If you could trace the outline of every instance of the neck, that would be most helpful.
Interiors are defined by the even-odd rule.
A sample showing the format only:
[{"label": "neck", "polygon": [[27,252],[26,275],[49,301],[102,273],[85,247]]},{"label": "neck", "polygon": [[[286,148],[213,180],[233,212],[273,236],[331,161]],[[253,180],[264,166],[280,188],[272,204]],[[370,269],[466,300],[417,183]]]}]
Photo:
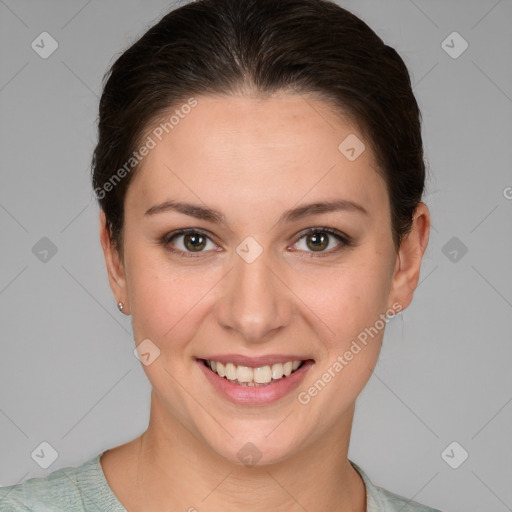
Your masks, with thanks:
[{"label": "neck", "polygon": [[213,451],[199,438],[168,414],[158,400],[152,400],[150,422],[147,430],[140,438],[139,453],[137,457],[137,490],[139,509],[145,511],[173,509],[194,512],[225,512],[238,511],[242,508],[254,512],[273,510],[278,511],[366,512],[366,500],[364,483],[347,458],[354,407],[348,412],[343,425],[337,424],[317,442],[302,449],[283,461],[270,465],[249,467],[232,463]]}]

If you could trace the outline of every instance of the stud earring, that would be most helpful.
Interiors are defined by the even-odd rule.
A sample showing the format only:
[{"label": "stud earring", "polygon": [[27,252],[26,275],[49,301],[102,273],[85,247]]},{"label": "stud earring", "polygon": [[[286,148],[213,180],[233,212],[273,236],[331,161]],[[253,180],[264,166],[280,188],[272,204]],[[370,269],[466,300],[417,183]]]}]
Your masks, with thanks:
[{"label": "stud earring", "polygon": [[118,302],[117,306],[118,306],[119,311],[123,313],[124,306],[123,302],[119,301],[121,302]]}]

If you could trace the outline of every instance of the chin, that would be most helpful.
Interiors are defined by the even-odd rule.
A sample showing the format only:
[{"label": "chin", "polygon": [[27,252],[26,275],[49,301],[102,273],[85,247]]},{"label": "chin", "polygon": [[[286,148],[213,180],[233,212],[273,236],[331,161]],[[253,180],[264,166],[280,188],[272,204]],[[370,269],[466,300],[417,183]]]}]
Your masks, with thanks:
[{"label": "chin", "polygon": [[226,425],[228,431],[237,433],[232,438],[222,428],[217,437],[212,437],[212,430],[205,434],[203,439],[210,449],[230,463],[248,467],[277,464],[291,457],[297,453],[300,442],[295,436],[291,436],[289,430],[284,429],[279,432],[275,427],[277,422],[273,421],[273,428],[262,428],[260,432],[255,433],[254,426],[244,432],[244,428]]}]

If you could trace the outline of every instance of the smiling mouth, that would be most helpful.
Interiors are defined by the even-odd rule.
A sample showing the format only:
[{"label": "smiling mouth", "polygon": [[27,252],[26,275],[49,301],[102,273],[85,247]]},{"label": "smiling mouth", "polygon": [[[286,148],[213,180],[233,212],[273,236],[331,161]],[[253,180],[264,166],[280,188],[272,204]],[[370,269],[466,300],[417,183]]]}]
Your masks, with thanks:
[{"label": "smiling mouth", "polygon": [[220,362],[202,359],[202,361],[205,366],[214,373],[221,377],[235,384],[253,387],[268,386],[278,381],[285,379],[292,374],[301,368],[307,362],[298,360],[290,361],[283,363],[276,363],[255,368],[229,363],[224,364]]}]

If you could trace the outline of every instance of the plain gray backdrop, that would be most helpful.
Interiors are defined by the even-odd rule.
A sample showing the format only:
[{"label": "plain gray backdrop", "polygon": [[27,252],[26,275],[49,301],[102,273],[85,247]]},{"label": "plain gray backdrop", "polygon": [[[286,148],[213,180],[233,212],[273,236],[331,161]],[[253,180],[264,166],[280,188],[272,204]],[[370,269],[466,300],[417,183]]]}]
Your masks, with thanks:
[{"label": "plain gray backdrop", "polygon": [[[340,4],[359,16],[400,53],[407,64],[422,113],[428,179],[425,200],[433,216],[430,242],[423,261],[420,283],[411,306],[388,324],[379,363],[357,404],[349,457],[361,466],[377,485],[445,511],[475,512],[512,510],[512,188],[512,1],[489,0],[339,0]],[[78,466],[99,452],[131,440],[147,428],[151,388],[133,351],[130,318],[119,313],[109,287],[98,237],[98,211],[90,183],[90,159],[96,140],[96,122],[102,77],[113,60],[176,4],[161,0],[79,0],[55,1],[0,0],[0,225],[1,229],[0,306],[0,485],[9,485],[68,466]],[[56,451],[57,459],[47,468],[40,467],[34,454],[45,441]]]}]

